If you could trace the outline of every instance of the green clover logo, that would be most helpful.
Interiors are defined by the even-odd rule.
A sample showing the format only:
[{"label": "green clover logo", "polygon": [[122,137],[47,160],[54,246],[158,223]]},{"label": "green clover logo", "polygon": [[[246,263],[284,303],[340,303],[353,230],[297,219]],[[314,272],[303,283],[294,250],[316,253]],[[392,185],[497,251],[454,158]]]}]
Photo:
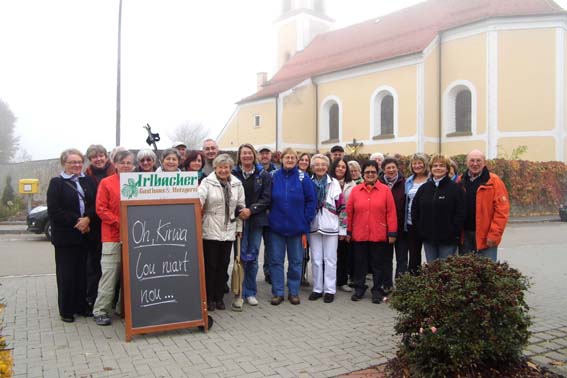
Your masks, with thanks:
[{"label": "green clover logo", "polygon": [[138,186],[134,179],[130,178],[126,184],[124,184],[121,190],[122,195],[130,199],[133,197],[137,197],[138,195]]}]

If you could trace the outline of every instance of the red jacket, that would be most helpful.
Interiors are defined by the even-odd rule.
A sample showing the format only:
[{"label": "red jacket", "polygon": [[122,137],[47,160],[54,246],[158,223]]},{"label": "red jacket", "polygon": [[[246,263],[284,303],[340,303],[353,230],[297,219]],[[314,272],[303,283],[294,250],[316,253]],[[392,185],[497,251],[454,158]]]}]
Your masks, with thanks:
[{"label": "red jacket", "polygon": [[[502,180],[495,174],[489,172],[489,180],[484,184],[479,186],[476,195],[476,217],[475,222],[476,242],[477,250],[482,250],[488,248],[487,243],[487,239],[495,241],[498,246],[501,241],[509,216],[510,208],[509,198],[507,190]],[[459,181],[463,178],[460,176]]]},{"label": "red jacket", "polygon": [[347,233],[351,236],[353,241],[387,242],[389,237],[397,237],[397,222],[396,207],[393,196],[389,188],[378,181],[369,191],[366,187],[366,183],[362,183],[353,188],[349,197],[346,208],[347,212]]},{"label": "red jacket", "polygon": [[120,180],[118,174],[112,174],[101,181],[98,188],[96,202],[96,212],[102,221],[101,232],[102,236],[101,238],[102,242],[120,242]]}]

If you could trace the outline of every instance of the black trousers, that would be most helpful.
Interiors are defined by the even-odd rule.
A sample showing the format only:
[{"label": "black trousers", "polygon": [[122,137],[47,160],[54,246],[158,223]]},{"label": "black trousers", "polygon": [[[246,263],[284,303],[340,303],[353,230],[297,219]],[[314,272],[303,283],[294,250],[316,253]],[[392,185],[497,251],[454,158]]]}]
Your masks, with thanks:
[{"label": "black trousers", "polygon": [[225,286],[227,281],[226,277],[228,273],[228,268],[230,261],[230,255],[233,241],[203,240],[204,257],[205,267],[205,275],[207,298],[208,302],[217,302],[223,300]]},{"label": "black trousers", "polygon": [[55,246],[55,253],[56,273],[58,296],[58,302],[59,312],[61,316],[70,317],[77,313],[81,314],[87,309],[86,294],[86,264],[88,243],[70,246]]},{"label": "black trousers", "polygon": [[412,275],[416,275],[421,265],[422,261],[421,259],[422,253],[421,253],[423,242],[416,227],[412,225],[408,225],[407,240],[409,253],[408,270]]},{"label": "black trousers", "polygon": [[387,242],[353,242],[354,279],[354,283],[355,293],[362,296],[368,287],[365,283],[368,266],[370,263],[373,279],[373,286],[371,290],[373,295],[384,296],[383,287],[388,283],[386,277],[388,273],[388,261],[391,263],[393,256],[393,250]]},{"label": "black trousers", "polygon": [[351,243],[349,243],[344,240],[339,240],[338,244],[337,253],[337,279],[336,283],[337,287],[349,284],[348,283],[348,278],[350,274],[352,280],[352,248]]},{"label": "black trousers", "polygon": [[88,249],[87,253],[86,262],[86,299],[92,309],[92,307],[96,300],[98,290],[98,286],[102,273],[101,264],[101,260],[102,242],[91,242]]}]

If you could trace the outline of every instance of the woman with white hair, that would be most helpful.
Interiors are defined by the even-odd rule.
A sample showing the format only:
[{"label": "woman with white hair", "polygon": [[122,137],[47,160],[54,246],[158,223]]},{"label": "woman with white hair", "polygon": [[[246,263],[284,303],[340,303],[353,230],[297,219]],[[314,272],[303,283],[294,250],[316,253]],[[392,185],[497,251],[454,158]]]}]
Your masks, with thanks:
[{"label": "woman with white hair", "polygon": [[137,172],[154,172],[156,169],[155,165],[156,161],[156,154],[150,149],[140,149],[137,154],[137,166],[135,170]]},{"label": "woman with white hair", "polygon": [[311,301],[324,297],[324,303],[333,303],[336,290],[337,251],[339,234],[346,236],[346,225],[341,226],[339,215],[344,216],[344,200],[342,191],[339,181],[328,174],[330,161],[326,155],[316,154],[311,158],[311,168],[314,173],[312,177],[316,194],[316,214],[310,226],[309,240],[311,248],[313,276],[313,291],[309,297]]},{"label": "woman with white hair", "polygon": [[198,189],[203,214],[202,227],[203,246],[204,252],[206,289],[208,305],[208,311],[222,310],[226,308],[223,300],[231,251],[233,243],[242,230],[242,222],[237,216],[237,211],[245,208],[245,195],[243,185],[231,172],[234,162],[228,154],[220,154],[213,161],[214,171],[203,179]]}]

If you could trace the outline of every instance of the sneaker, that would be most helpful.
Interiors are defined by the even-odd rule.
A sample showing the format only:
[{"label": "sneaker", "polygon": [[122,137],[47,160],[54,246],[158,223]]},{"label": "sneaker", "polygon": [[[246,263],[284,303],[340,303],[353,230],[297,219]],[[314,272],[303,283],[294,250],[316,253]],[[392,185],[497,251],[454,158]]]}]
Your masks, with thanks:
[{"label": "sneaker", "polygon": [[329,293],[325,293],[324,296],[324,303],[332,303],[334,300],[334,294]]},{"label": "sneaker", "polygon": [[61,315],[60,317],[63,322],[70,323],[74,322],[75,320],[73,315],[68,316],[66,315]]},{"label": "sneaker", "polygon": [[312,301],[317,300],[322,297],[323,297],[323,293],[313,292],[309,295],[308,300]]},{"label": "sneaker", "polygon": [[258,304],[258,299],[257,301],[256,297],[252,296],[246,299],[247,303],[252,306],[257,306]]},{"label": "sneaker", "polygon": [[111,319],[107,314],[103,314],[101,315],[95,315],[94,318],[95,323],[100,326],[107,326],[111,324]]},{"label": "sneaker", "polygon": [[299,296],[295,296],[290,294],[288,297],[289,302],[293,305],[298,305],[300,304],[300,300]]},{"label": "sneaker", "polygon": [[231,309],[234,311],[239,312],[243,311],[243,304],[244,302],[242,298],[235,298],[231,306]]},{"label": "sneaker", "polygon": [[216,308],[216,303],[214,302],[208,302],[207,306],[207,310],[210,312],[214,311]]},{"label": "sneaker", "polygon": [[284,299],[283,296],[273,296],[271,300],[271,305],[275,305],[276,306],[282,303]]},{"label": "sneaker", "polygon": [[359,301],[363,298],[363,294],[357,293],[356,293],[352,295],[351,298],[352,301]]},{"label": "sneaker", "polygon": [[343,291],[344,292],[352,292],[353,290],[350,286],[346,285],[341,285],[340,287],[339,285],[339,290]]}]

